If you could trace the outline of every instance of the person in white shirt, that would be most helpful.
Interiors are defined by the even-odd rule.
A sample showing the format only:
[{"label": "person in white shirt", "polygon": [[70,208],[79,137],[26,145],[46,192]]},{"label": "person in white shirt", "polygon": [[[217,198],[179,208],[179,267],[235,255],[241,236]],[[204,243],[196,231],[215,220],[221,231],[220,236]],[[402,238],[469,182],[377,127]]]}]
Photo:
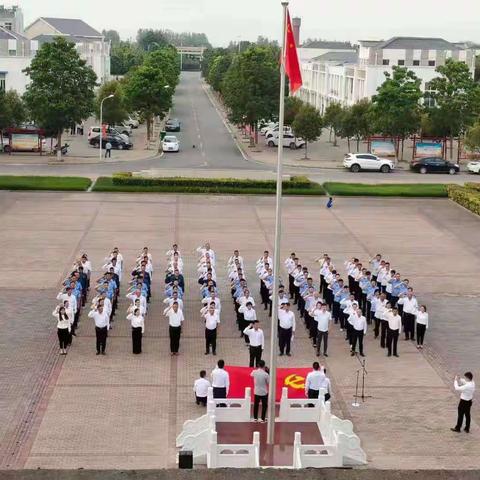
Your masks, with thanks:
[{"label": "person in white shirt", "polygon": [[103,305],[99,304],[97,310],[91,310],[88,315],[88,317],[93,319],[95,323],[96,339],[96,345],[97,355],[105,355],[106,345],[107,341],[108,331],[110,327],[110,315],[104,311]]},{"label": "person in white shirt", "polygon": [[320,352],[322,343],[323,340],[323,356],[328,357],[327,351],[328,347],[328,332],[330,323],[332,319],[331,314],[327,309],[327,306],[324,302],[318,309],[318,302],[317,307],[313,313],[313,316],[315,320],[317,327],[316,353],[317,357],[320,356]]},{"label": "person in white shirt", "polygon": [[245,329],[249,327],[253,322],[257,320],[256,312],[251,302],[247,302],[246,304],[241,304],[238,308],[239,319],[241,332],[244,337],[246,344],[249,344],[249,336],[244,334]]},{"label": "person in white shirt", "polygon": [[228,268],[229,267],[233,267],[238,261],[238,265],[243,269],[244,263],[243,257],[241,257],[238,250],[234,250],[233,254],[229,259],[227,263]]},{"label": "person in white shirt", "polygon": [[[168,297],[163,300],[163,303],[167,305],[167,308],[172,306],[174,302],[178,302],[179,309],[183,311],[183,300],[178,298],[178,291],[173,291],[172,296]],[[166,309],[165,308],[164,313],[165,314],[166,313]]]},{"label": "person in white shirt", "polygon": [[[213,370],[211,374],[213,391],[213,398],[219,398],[223,399],[227,398],[230,384],[229,376],[228,372],[224,370],[225,363],[223,359],[222,359],[217,362],[217,367]],[[225,406],[225,404],[220,404],[217,406]]]},{"label": "person in white shirt", "polygon": [[425,305],[421,305],[419,310],[415,311],[416,321],[417,348],[418,349],[423,349],[423,345],[425,333],[429,326],[429,315],[427,312],[427,308]]},{"label": "person in white shirt", "polygon": [[351,356],[355,356],[357,341],[358,343],[360,356],[364,357],[363,344],[363,340],[364,336],[367,332],[367,325],[366,318],[362,314],[361,310],[358,308],[352,316],[353,318],[352,325],[353,341],[352,345]]},{"label": "person in white shirt", "polygon": [[[381,311],[382,318],[380,324],[380,344],[381,348],[386,348],[386,340],[388,328],[388,322],[387,318],[389,313],[391,313],[392,309],[391,305],[387,300],[385,304],[382,308]],[[381,295],[385,295],[387,294],[383,294]]]},{"label": "person in white shirt", "polygon": [[463,423],[463,419],[465,416],[465,426],[464,431],[468,434],[470,430],[471,414],[470,414],[475,388],[475,384],[473,380],[473,374],[470,372],[466,372],[463,378],[459,379],[458,376],[455,376],[454,385],[455,390],[461,392],[460,397],[460,401],[458,407],[458,412],[457,423],[455,427],[450,430],[460,433]]},{"label": "person in white shirt", "polygon": [[209,306],[208,310],[203,315],[205,323],[205,344],[206,346],[205,355],[209,355],[211,346],[213,356],[217,355],[216,354],[217,328],[220,323],[220,318],[218,313],[215,309],[215,304],[213,301]]},{"label": "person in white shirt", "polygon": [[132,333],[132,348],[133,354],[142,354],[142,339],[145,329],[145,324],[143,315],[141,315],[139,308],[136,308],[133,313],[127,315],[127,320],[131,321]]},{"label": "person in white shirt", "polygon": [[209,380],[205,378],[206,376],[206,371],[201,369],[200,374],[200,378],[195,380],[193,390],[195,394],[196,402],[197,405],[201,405],[206,407],[207,403],[208,393],[208,389],[212,386]]},{"label": "person in white shirt", "polygon": [[285,303],[280,307],[278,312],[279,326],[279,342],[280,356],[282,356],[286,353],[287,356],[291,356],[291,340],[294,335],[296,326],[295,317],[294,313],[290,309],[290,303]]},{"label": "person in white shirt", "polygon": [[405,340],[415,340],[414,328],[415,324],[415,316],[418,309],[418,303],[416,298],[413,293],[413,289],[408,289],[407,295],[403,295],[399,298],[398,303],[403,306],[403,320],[404,328]]},{"label": "person in white shirt", "polygon": [[393,308],[392,311],[386,314],[386,321],[388,322],[387,339],[387,346],[388,352],[387,356],[390,357],[392,356],[392,345],[393,347],[393,354],[395,357],[399,357],[397,350],[398,339],[401,332],[402,323],[401,322],[401,318],[396,308]]},{"label": "person in white shirt", "polygon": [[184,316],[182,311],[179,307],[178,302],[174,302],[171,307],[169,307],[165,310],[165,314],[169,319],[169,328],[170,346],[171,356],[178,355],[181,334],[182,324],[184,320]]},{"label": "person in white shirt", "polygon": [[323,388],[326,392],[324,397],[324,401],[330,401],[331,397],[331,383],[330,379],[326,376],[327,373],[325,367],[322,366],[324,375],[323,381],[322,379],[320,383],[320,388]]},{"label": "person in white shirt", "polygon": [[295,252],[292,252],[289,258],[286,259],[284,263],[289,277],[289,291],[290,299],[293,299],[294,295],[294,279],[293,272],[295,271],[296,267],[298,264],[298,259],[296,256]]},{"label": "person in white shirt", "polygon": [[51,314],[56,318],[57,322],[57,335],[59,340],[60,354],[65,356],[67,353],[67,346],[69,345],[69,341],[71,329],[71,325],[73,320],[68,317],[66,310],[63,306],[58,306]]},{"label": "person in white shirt", "polygon": [[259,363],[262,358],[262,354],[264,347],[264,335],[263,330],[259,328],[259,323],[256,319],[246,327],[243,331],[244,335],[249,338],[249,367],[259,367]]},{"label": "person in white shirt", "polygon": [[[319,391],[322,383],[325,376],[323,369],[318,362],[314,362],[312,366],[313,370],[307,374],[305,382],[305,396],[310,399],[318,399],[319,395]],[[310,405],[313,406],[313,404]]]}]

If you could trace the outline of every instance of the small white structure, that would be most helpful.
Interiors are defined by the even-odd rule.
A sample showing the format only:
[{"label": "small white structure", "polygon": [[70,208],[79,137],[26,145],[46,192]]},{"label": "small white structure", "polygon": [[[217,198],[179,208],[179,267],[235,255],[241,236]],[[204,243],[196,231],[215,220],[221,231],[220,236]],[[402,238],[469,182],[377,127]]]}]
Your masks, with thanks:
[{"label": "small white structure", "polygon": [[[324,401],[324,391],[319,399],[288,399],[288,389],[284,387],[280,404],[280,417],[275,421],[298,423],[311,422],[317,424],[324,443],[316,445],[302,444],[301,433],[296,431],[293,447],[293,456],[291,464],[284,466],[298,469],[310,467],[317,468],[352,466],[366,464],[366,456],[361,447],[360,439],[353,431],[353,424],[348,420],[342,420],[331,414],[330,403]],[[260,439],[260,432],[254,432],[251,444],[218,444],[216,422],[250,422],[251,392],[247,387],[244,399],[213,399],[212,390],[209,390],[207,413],[197,419],[185,422],[181,433],[177,438],[176,447],[192,451],[194,463],[205,465],[209,468],[250,468],[259,467]]]}]

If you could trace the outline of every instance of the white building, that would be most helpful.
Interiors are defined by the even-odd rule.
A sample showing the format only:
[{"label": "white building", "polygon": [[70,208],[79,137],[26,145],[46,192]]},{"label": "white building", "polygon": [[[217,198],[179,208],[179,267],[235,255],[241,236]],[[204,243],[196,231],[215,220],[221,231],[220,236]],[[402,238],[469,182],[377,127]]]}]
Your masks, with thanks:
[{"label": "white building", "polygon": [[370,98],[376,94],[378,88],[385,80],[385,72],[391,73],[393,66],[401,66],[413,71],[422,82],[421,87],[423,91],[429,91],[428,83],[439,74],[434,70],[449,58],[467,63],[473,77],[475,69],[475,49],[464,43],[451,43],[441,38],[394,37],[387,41],[359,41],[358,52],[329,52],[306,61],[301,62],[303,85],[297,94],[301,98],[316,107],[322,114],[329,103],[336,102],[348,107],[364,98]]},{"label": "white building", "polygon": [[16,90],[20,95],[24,93],[29,78],[22,71],[30,65],[31,60],[35,55],[38,48],[38,42],[27,38],[16,32],[0,27],[0,90],[6,91],[12,89]]},{"label": "white building", "polygon": [[25,29],[25,34],[28,38],[38,41],[40,46],[46,42],[51,42],[56,36],[62,36],[67,40],[75,43],[77,51],[82,59],[86,61],[88,65],[92,67],[97,76],[97,81],[102,84],[110,79],[110,42],[106,40],[102,34],[81,20],[77,19],[71,19],[44,17],[40,17]]},{"label": "white building", "polygon": [[0,5],[0,27],[10,31],[16,32],[23,35],[24,23],[23,14],[21,8],[17,6],[7,7]]}]

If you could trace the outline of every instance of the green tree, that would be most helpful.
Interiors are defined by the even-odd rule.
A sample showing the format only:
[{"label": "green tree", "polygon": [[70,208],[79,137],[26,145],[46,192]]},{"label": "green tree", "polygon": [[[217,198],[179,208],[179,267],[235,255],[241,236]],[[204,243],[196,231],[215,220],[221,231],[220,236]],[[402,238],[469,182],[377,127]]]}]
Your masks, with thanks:
[{"label": "green tree", "polygon": [[476,153],[480,153],[480,122],[477,121],[474,125],[467,130],[465,137],[465,146],[471,151]]},{"label": "green tree", "polygon": [[356,148],[358,153],[360,147],[360,141],[367,138],[374,133],[372,126],[372,105],[369,99],[363,99],[350,107],[349,112],[352,118],[353,134],[356,140]]},{"label": "green tree", "polygon": [[204,51],[202,60],[201,64],[201,68],[202,76],[208,81],[210,70],[215,60],[218,56],[222,56],[231,53],[225,48],[209,48]]},{"label": "green tree", "polygon": [[[24,97],[26,105],[34,120],[42,127],[51,132],[56,132],[58,146],[62,143],[62,132],[68,127],[80,123],[91,115],[94,109],[94,88],[96,84],[96,76],[93,70],[79,57],[74,43],[68,42],[63,37],[56,37],[53,42],[43,44],[25,72],[31,78]],[[61,152],[59,148],[58,157],[61,158]]]},{"label": "green tree", "polygon": [[[421,113],[420,102],[422,95],[420,87],[421,81],[413,72],[403,67],[394,66],[392,74],[385,72],[386,79],[382,85],[377,89],[377,93],[372,100],[372,117],[374,121],[375,130],[387,136],[391,136],[396,139],[400,138],[402,141],[402,149],[401,158],[403,158],[403,142],[406,137],[418,131],[420,126]],[[398,153],[399,146],[397,142],[396,148]]]},{"label": "green tree", "polygon": [[453,138],[464,134],[469,126],[473,125],[480,113],[480,86],[476,84],[467,65],[465,63],[448,58],[444,65],[438,66],[436,71],[440,74],[429,83],[430,96],[436,101],[436,108],[441,116],[445,118],[448,128],[448,135],[450,138],[450,150],[451,158],[453,155]]},{"label": "green tree", "polygon": [[127,76],[124,89],[128,104],[135,111],[140,113],[147,123],[147,137],[151,140],[151,125],[154,116],[159,115],[162,119],[168,111],[172,104],[172,90],[168,82],[167,78],[161,70],[150,65],[144,65],[134,70]]},{"label": "green tree", "polygon": [[212,87],[215,91],[220,92],[222,87],[223,80],[227,72],[230,67],[233,58],[231,54],[226,54],[219,56],[215,57],[209,70],[208,79],[207,77],[208,82]]},{"label": "green tree", "polygon": [[164,47],[168,46],[168,41],[164,34],[162,30],[144,29],[139,29],[137,33],[137,37],[136,39],[138,47],[143,51],[148,52]]},{"label": "green tree", "polygon": [[22,99],[15,90],[10,90],[6,92],[0,90],[0,130],[10,127],[14,127],[19,125],[26,120],[26,110],[25,105]]},{"label": "green tree", "polygon": [[254,46],[235,56],[230,67],[225,76],[222,87],[222,91],[225,103],[229,110],[230,119],[238,124],[243,123],[255,126],[260,119],[273,117],[278,113],[280,81],[278,58],[275,53],[276,51],[270,47],[260,47]]},{"label": "green tree", "polygon": [[108,42],[109,41],[110,41],[112,46],[118,45],[121,41],[119,33],[115,30],[104,30],[106,29],[102,30],[102,34]]},{"label": "green tree", "polygon": [[308,158],[307,154],[308,152],[307,148],[308,143],[316,141],[321,136],[323,125],[323,121],[322,117],[317,109],[310,105],[304,104],[300,109],[295,118],[292,125],[292,128],[296,136],[303,138],[305,141],[305,152],[304,159]]},{"label": "green tree", "polygon": [[113,93],[114,97],[104,102],[102,112],[102,121],[106,124],[112,124],[110,125],[121,124],[128,116],[128,112],[126,106],[126,102],[122,84],[118,81],[115,80],[108,82],[101,86],[97,94],[96,103],[96,115],[99,119],[100,107],[100,102],[106,97],[107,97]]},{"label": "green tree", "polygon": [[154,68],[160,71],[164,77],[172,95],[179,81],[180,71],[180,64],[176,48],[172,46],[169,46],[153,51],[145,56],[144,65]]},{"label": "green tree", "polygon": [[144,52],[137,47],[136,45],[129,42],[120,42],[120,43],[112,46],[111,55],[111,75],[125,75],[132,69],[139,66],[143,63]]},{"label": "green tree", "polygon": [[337,146],[337,136],[342,126],[342,121],[344,114],[344,109],[338,102],[334,102],[329,104],[325,110],[324,117],[324,124],[333,132],[334,142],[334,146]]},{"label": "green tree", "polygon": [[292,125],[297,115],[300,111],[304,104],[304,103],[301,99],[297,97],[293,97],[289,96],[289,97],[285,98],[285,110],[284,115],[285,115],[284,119],[285,125]]}]

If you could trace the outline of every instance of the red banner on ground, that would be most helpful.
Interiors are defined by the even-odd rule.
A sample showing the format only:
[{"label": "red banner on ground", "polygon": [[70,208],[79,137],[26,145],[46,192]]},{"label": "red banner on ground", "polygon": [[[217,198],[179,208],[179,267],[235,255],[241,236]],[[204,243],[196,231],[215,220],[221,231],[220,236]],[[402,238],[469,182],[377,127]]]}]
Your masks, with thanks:
[{"label": "red banner on ground", "polygon": [[[308,373],[312,369],[306,368],[277,368],[276,401],[280,401],[283,386],[288,388],[288,398],[305,398],[305,379]],[[230,386],[228,398],[244,398],[246,387],[251,387],[252,391],[252,399],[253,397],[253,378],[249,375],[254,369],[249,367],[225,366],[225,370],[229,373],[230,379]]]}]

